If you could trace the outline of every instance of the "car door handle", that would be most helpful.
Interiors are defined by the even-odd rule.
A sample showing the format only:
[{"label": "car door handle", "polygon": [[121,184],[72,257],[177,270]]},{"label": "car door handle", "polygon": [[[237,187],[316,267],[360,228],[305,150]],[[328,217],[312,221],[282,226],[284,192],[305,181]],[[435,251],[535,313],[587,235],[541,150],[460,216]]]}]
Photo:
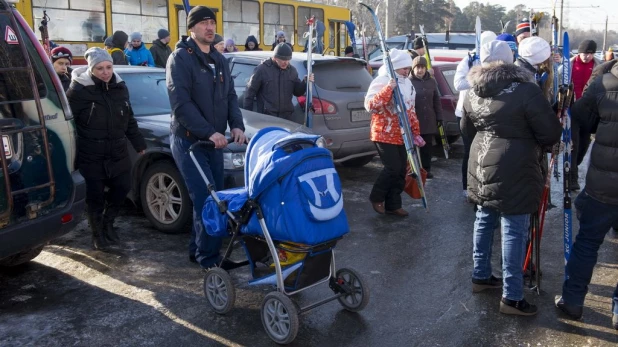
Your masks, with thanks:
[{"label": "car door handle", "polygon": [[7,130],[20,129],[24,128],[24,124],[20,119],[12,118],[2,118],[4,119],[0,119],[0,130]]}]

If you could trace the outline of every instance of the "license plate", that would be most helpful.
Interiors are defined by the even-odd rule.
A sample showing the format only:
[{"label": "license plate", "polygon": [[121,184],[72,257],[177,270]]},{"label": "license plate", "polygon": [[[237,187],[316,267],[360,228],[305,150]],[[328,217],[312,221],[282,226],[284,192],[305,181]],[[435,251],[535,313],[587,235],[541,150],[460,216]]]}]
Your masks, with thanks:
[{"label": "license plate", "polygon": [[12,158],[13,153],[12,152],[12,146],[11,139],[9,135],[2,135],[2,139],[3,143],[4,151],[6,159],[8,159]]},{"label": "license plate", "polygon": [[353,122],[368,121],[371,119],[371,114],[365,110],[355,110],[351,111],[351,119]]}]

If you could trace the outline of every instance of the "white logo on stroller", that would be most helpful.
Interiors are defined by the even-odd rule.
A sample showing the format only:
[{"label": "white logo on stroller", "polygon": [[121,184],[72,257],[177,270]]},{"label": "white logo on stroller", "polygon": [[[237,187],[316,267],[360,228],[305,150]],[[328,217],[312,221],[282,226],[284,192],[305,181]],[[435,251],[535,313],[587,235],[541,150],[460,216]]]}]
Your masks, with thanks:
[{"label": "white logo on stroller", "polygon": [[[314,196],[314,201],[308,201],[310,211],[315,219],[319,221],[325,221],[330,220],[338,216],[341,212],[343,208],[343,200],[342,196],[335,186],[335,176],[337,173],[333,167],[328,169],[323,169],[311,172],[298,177],[300,184],[304,183],[311,188]],[[325,180],[326,186],[325,190],[319,190],[315,182],[319,180],[320,181]],[[327,200],[328,194],[335,204],[330,207],[323,207],[323,205],[328,203]],[[321,184],[321,188],[325,185]]]}]

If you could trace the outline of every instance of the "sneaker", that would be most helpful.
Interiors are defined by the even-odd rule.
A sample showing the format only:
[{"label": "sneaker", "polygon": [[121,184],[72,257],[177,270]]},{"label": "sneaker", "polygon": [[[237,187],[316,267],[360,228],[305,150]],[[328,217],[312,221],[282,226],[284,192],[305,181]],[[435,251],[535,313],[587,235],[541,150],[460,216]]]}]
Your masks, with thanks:
[{"label": "sneaker", "polygon": [[496,278],[493,274],[490,278],[486,279],[478,279],[472,278],[472,289],[473,293],[481,292],[482,291],[486,289],[495,289],[502,288],[503,285],[502,278]]},{"label": "sneaker", "polygon": [[192,263],[198,263],[196,259],[195,255],[189,255],[189,261]]},{"label": "sneaker", "polygon": [[557,295],[556,297],[555,295],[555,306],[572,319],[577,320],[581,318],[583,313],[583,308],[582,306],[570,305],[564,302],[564,301],[561,295]]},{"label": "sneaker", "polygon": [[612,324],[614,329],[617,330],[618,330],[618,314],[614,313],[612,315]]},{"label": "sneaker", "polygon": [[434,177],[434,175],[429,171],[427,171],[427,173],[426,178],[429,179],[433,179]]},{"label": "sneaker", "polygon": [[500,303],[500,312],[504,314],[516,315],[529,316],[535,315],[537,312],[537,307],[528,303],[525,299],[518,301],[510,300],[503,297]]},{"label": "sneaker", "polygon": [[577,180],[573,180],[572,182],[571,180],[570,190],[574,191],[578,191],[580,190],[580,186]]}]

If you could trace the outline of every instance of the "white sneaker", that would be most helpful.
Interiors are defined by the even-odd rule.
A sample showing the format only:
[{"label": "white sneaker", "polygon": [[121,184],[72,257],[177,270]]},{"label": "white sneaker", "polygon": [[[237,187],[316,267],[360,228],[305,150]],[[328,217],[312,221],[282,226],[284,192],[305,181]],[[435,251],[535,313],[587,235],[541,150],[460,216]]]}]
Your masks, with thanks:
[{"label": "white sneaker", "polygon": [[463,197],[467,199],[468,198],[468,194],[467,190],[463,190]]}]

